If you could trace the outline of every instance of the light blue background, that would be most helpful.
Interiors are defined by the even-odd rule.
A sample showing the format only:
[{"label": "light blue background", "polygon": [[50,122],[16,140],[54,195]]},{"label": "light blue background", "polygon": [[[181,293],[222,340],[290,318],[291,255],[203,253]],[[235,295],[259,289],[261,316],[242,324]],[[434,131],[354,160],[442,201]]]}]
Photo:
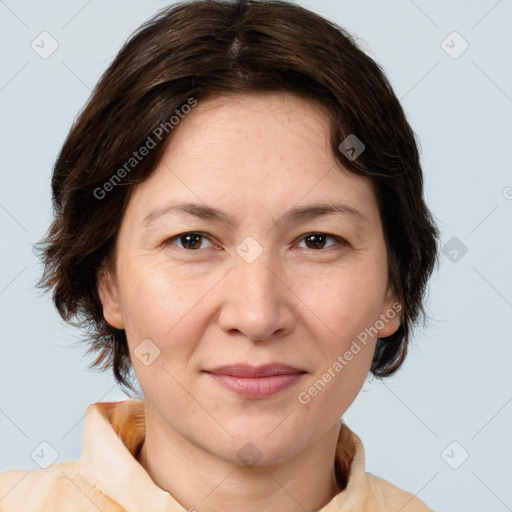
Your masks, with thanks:
[{"label": "light blue background", "polygon": [[[335,21],[362,39],[366,50],[384,67],[421,142],[428,202],[441,228],[443,244],[456,236],[469,250],[456,264],[441,253],[440,266],[431,283],[428,305],[430,320],[426,328],[418,329],[407,363],[397,375],[384,382],[369,382],[345,417],[348,424],[362,437],[367,453],[367,469],[418,495],[437,511],[512,511],[512,376],[511,372],[512,262],[512,143],[512,1],[346,0],[310,0],[299,3]],[[0,471],[15,468],[37,469],[30,455],[43,439],[56,448],[60,461],[80,457],[84,413],[89,403],[126,399],[110,375],[88,371],[79,332],[65,326],[54,310],[49,295],[43,296],[33,287],[42,270],[30,246],[41,238],[51,219],[50,196],[51,167],[74,118],[84,104],[91,89],[130,33],[168,2],[158,1],[8,1],[0,2],[1,55],[0,90],[0,147],[1,161],[0,222],[2,244],[0,266],[1,349],[0,370]],[[43,31],[48,31],[60,46],[46,61],[31,48],[31,42]],[[454,60],[440,44],[455,30],[470,44],[467,50]],[[470,457],[457,469],[452,469],[440,455],[453,440],[458,443],[448,460],[456,462],[466,450]],[[461,48],[460,41],[447,39],[454,52]]]}]

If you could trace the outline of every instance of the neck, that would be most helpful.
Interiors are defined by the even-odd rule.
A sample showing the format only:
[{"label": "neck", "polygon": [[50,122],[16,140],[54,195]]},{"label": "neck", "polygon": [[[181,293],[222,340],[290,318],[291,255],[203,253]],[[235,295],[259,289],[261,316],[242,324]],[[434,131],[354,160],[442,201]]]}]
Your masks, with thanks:
[{"label": "neck", "polygon": [[340,424],[335,425],[311,446],[291,460],[275,465],[246,467],[234,464],[203,450],[178,434],[160,426],[157,418],[150,415],[146,419],[146,437],[137,459],[158,486],[172,495],[185,509],[203,512],[229,511],[248,512],[267,510],[278,510],[282,512],[302,512],[306,510],[318,510],[325,506],[341,489],[337,481],[334,468],[334,459]]}]

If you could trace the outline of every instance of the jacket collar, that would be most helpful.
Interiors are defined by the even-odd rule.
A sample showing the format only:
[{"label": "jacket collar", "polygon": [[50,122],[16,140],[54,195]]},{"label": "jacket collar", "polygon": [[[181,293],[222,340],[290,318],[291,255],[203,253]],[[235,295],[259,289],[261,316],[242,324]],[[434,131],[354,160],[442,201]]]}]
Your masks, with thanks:
[{"label": "jacket collar", "polygon": [[[144,401],[131,399],[120,402],[100,402],[89,406],[86,415],[83,448],[81,459],[86,471],[98,489],[129,511],[148,510],[166,512],[187,512],[168,492],[157,486],[136,458],[145,435],[145,414]],[[345,503],[352,508],[366,493],[365,457],[363,445],[358,437],[342,422],[337,444],[335,462],[336,475],[343,490],[318,512],[343,511]],[[348,481],[345,475],[349,474]]]}]

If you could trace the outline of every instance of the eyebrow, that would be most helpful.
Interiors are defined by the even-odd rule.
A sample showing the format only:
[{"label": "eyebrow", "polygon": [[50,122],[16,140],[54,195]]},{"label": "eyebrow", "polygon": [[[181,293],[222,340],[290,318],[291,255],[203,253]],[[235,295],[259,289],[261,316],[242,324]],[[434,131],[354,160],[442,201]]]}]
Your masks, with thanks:
[{"label": "eyebrow", "polygon": [[293,224],[303,221],[312,219],[323,216],[338,214],[349,216],[362,223],[366,224],[370,224],[369,218],[357,209],[349,205],[341,203],[334,203],[329,202],[325,203],[317,203],[304,206],[294,207],[284,214],[276,223]]},{"label": "eyebrow", "polygon": [[[324,202],[320,203],[316,203],[305,206],[298,206],[291,209],[286,212],[277,220],[276,224],[280,224],[289,225],[323,216],[338,214],[347,215],[364,224],[370,224],[368,217],[354,207],[341,203]],[[152,211],[143,219],[143,224],[148,225],[157,219],[170,214],[187,214],[211,222],[220,222],[234,227],[237,223],[230,215],[218,209],[208,205],[188,202],[179,202],[170,204]]]},{"label": "eyebrow", "polygon": [[188,214],[207,221],[216,222],[222,222],[228,224],[234,224],[233,219],[227,214],[218,209],[211,206],[187,202],[180,202],[178,203],[173,203],[160,208],[155,209],[146,216],[143,221],[144,224],[150,224],[155,220],[163,216],[175,213],[178,214]]}]

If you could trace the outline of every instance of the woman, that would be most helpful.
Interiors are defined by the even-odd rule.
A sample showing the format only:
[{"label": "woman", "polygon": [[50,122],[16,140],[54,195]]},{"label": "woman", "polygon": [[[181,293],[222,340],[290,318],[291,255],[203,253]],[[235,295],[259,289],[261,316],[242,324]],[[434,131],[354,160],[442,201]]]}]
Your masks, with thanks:
[{"label": "woman", "polygon": [[52,290],[60,315],[87,328],[96,366],[112,369],[119,384],[133,390],[135,377],[145,399],[93,404],[88,408],[82,457],[34,472],[12,471],[0,475],[2,510],[203,511],[225,510],[420,511],[431,510],[416,497],[365,471],[362,442],[340,419],[356,397],[369,371],[381,378],[395,373],[405,358],[411,327],[421,313],[424,289],[435,262],[437,232],[423,199],[422,176],[414,135],[383,72],[341,28],[294,4],[278,1],[225,2],[216,0],[174,4],[140,28],[107,69],[69,134],[56,163],[52,184],[55,218],[42,249],[45,268],[42,285]]}]

